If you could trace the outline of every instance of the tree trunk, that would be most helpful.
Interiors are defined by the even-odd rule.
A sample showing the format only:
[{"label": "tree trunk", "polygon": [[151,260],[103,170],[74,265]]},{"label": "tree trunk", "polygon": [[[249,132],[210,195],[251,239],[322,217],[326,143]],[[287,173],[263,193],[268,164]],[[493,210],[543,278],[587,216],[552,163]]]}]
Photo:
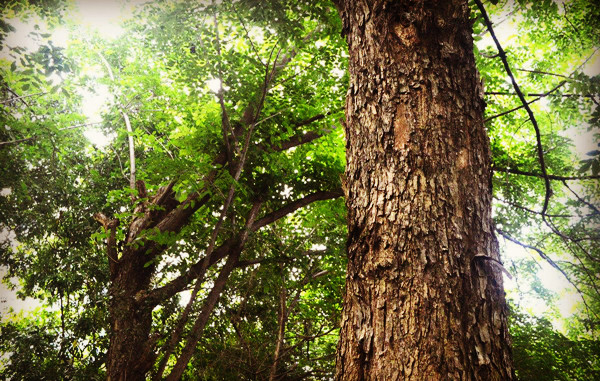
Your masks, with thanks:
[{"label": "tree trunk", "polygon": [[348,271],[340,340],[337,353],[336,380],[513,380],[510,342],[497,242],[492,230],[490,149],[483,122],[483,91],[475,65],[467,0],[430,1],[416,0],[383,1],[339,0],[337,4],[348,40],[350,81],[346,104],[348,240]]},{"label": "tree trunk", "polygon": [[142,381],[147,380],[145,376],[152,366],[154,360],[153,347],[154,342],[150,338],[152,318],[151,314],[152,308],[139,303],[140,296],[139,292],[148,288],[152,272],[151,266],[144,267],[144,263],[149,259],[142,253],[132,253],[128,256],[122,256],[125,261],[121,262],[115,277],[111,283],[109,311],[111,328],[110,345],[107,357],[107,381]]}]

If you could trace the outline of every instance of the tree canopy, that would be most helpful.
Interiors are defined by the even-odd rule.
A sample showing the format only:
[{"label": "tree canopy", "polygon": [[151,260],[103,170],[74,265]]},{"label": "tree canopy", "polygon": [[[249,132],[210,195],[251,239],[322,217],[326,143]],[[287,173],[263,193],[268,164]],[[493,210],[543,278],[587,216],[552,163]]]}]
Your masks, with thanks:
[{"label": "tree canopy", "polygon": [[[106,379],[106,357],[112,328],[108,312],[118,290],[114,286],[129,252],[143,253],[142,267],[149,284],[134,296],[151,310],[151,336],[159,357],[149,359],[149,377],[159,379],[182,369],[182,379],[331,379],[334,368],[346,264],[346,212],[343,198],[345,155],[343,107],[348,86],[347,49],[337,11],[328,1],[243,0],[216,2],[157,1],[140,4],[122,23],[119,38],[106,38],[100,31],[86,28],[74,17],[76,4],[54,1],[10,1],[3,5],[0,23],[0,226],[4,240],[0,245],[0,264],[7,270],[4,279],[21,297],[37,299],[41,306],[30,312],[5,314],[0,324],[0,379]],[[512,313],[511,327],[517,376],[523,380],[584,380],[600,376],[600,266],[598,194],[600,173],[598,39],[600,8],[591,0],[492,1],[471,3],[476,62],[485,88],[486,122],[493,159],[494,223],[504,251],[502,267],[516,285],[508,292]],[[573,309],[563,316],[561,296],[544,285],[543,272],[568,282]],[[32,29],[18,45],[9,38],[26,24]],[[549,307],[542,313],[527,305],[540,299]],[[58,42],[59,32],[69,36]]]}]

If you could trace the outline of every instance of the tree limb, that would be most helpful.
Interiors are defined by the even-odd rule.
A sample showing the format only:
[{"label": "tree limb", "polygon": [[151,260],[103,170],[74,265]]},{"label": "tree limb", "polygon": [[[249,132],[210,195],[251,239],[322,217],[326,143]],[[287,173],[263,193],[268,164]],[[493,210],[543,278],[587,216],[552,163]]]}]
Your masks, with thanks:
[{"label": "tree limb", "polygon": [[[500,167],[493,167],[492,170],[499,173],[507,173],[540,178],[544,178],[544,175],[539,173],[524,171],[517,169],[506,168]],[[557,175],[547,174],[547,178],[551,180],[563,181],[568,180],[583,180],[600,179],[600,175],[571,176],[561,176]]]},{"label": "tree limb", "polygon": [[19,96],[17,93],[7,87],[6,88],[7,90],[12,93],[16,97],[6,99],[4,100],[0,100],[0,104],[5,104],[9,103],[13,101],[19,100],[24,103],[29,108],[29,104],[24,101],[25,98],[34,97],[34,96],[43,95],[47,94],[49,92],[41,92]]},{"label": "tree limb", "polygon": [[[149,292],[146,297],[146,304],[153,306],[157,305],[185,289],[191,281],[197,278],[203,268],[208,268],[227,256],[242,250],[241,239],[244,238],[239,235],[235,235],[225,240],[220,246],[215,249],[210,257],[206,256],[201,259],[193,265],[184,273],[163,286],[155,289]],[[266,225],[270,224],[287,215],[299,209],[316,201],[338,198],[342,196],[342,191],[339,189],[334,191],[324,191],[316,192],[298,200],[292,202],[275,211],[268,214],[253,223],[249,229],[250,232],[255,231]]]},{"label": "tree limb", "polygon": [[[239,259],[240,252],[230,255],[214,283],[214,285],[209,293],[201,310],[200,314],[196,320],[192,329],[188,336],[188,340],[179,357],[172,371],[166,379],[169,381],[174,381],[179,380],[194,352],[197,344],[212,312],[225,286],[230,274],[234,270]],[[249,228],[253,223],[262,205],[262,202],[255,202],[249,214],[244,231],[241,235],[240,240],[240,246],[243,246],[248,237]]]}]

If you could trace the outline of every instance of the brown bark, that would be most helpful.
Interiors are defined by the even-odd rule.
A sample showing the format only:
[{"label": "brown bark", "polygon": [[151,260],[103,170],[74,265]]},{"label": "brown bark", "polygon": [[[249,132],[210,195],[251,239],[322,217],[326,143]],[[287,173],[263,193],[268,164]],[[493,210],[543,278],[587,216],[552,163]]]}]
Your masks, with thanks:
[{"label": "brown bark", "polygon": [[482,258],[500,259],[491,221],[491,177],[489,145],[483,122],[483,92],[475,65],[467,0],[451,0],[440,2],[417,0],[384,1],[340,0],[337,4],[348,40],[350,81],[346,104],[348,240],[348,271],[340,340],[337,353],[336,380],[512,380],[513,372],[500,265]]}]

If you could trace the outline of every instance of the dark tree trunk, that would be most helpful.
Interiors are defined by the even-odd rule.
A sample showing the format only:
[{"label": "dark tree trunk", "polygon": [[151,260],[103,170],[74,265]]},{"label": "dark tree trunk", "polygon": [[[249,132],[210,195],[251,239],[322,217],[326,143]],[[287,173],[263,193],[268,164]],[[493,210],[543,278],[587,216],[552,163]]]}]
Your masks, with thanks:
[{"label": "dark tree trunk", "polygon": [[115,278],[111,284],[110,291],[111,300],[109,306],[111,331],[109,352],[107,358],[107,381],[146,381],[145,375],[153,365],[154,357],[152,345],[154,341],[150,339],[151,322],[152,323],[151,308],[140,303],[140,291],[148,289],[152,272],[149,267],[143,267],[147,258],[141,253],[129,255],[128,261],[122,261]]},{"label": "dark tree trunk", "polygon": [[430,1],[416,0],[383,1],[339,0],[338,5],[349,47],[350,84],[346,101],[348,241],[349,262],[340,341],[338,346],[336,380],[513,380],[510,339],[507,328],[507,315],[496,240],[491,219],[491,178],[489,145],[483,122],[483,92],[475,65],[467,0]]}]

